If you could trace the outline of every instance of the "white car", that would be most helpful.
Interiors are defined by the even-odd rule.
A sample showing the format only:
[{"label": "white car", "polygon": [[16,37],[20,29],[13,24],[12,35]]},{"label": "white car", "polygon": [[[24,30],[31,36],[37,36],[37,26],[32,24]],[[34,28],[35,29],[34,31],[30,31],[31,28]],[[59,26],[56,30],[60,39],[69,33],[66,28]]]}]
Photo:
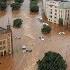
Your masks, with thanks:
[{"label": "white car", "polygon": [[42,23],[48,26],[50,24],[44,23]]},{"label": "white car", "polygon": [[43,18],[42,17],[38,17],[38,19],[42,22],[43,22]]},{"label": "white car", "polygon": [[27,48],[26,51],[27,52],[32,52],[32,49],[31,48]]},{"label": "white car", "polygon": [[22,47],[22,50],[26,50],[26,46],[24,44]]},{"label": "white car", "polygon": [[40,40],[44,40],[44,37],[42,36],[38,38],[42,39]]},{"label": "white car", "polygon": [[66,33],[64,32],[59,32],[59,35],[64,35]]},{"label": "white car", "polygon": [[27,47],[24,45],[22,47],[23,52],[22,50],[23,54],[25,52],[32,52],[32,49]]}]

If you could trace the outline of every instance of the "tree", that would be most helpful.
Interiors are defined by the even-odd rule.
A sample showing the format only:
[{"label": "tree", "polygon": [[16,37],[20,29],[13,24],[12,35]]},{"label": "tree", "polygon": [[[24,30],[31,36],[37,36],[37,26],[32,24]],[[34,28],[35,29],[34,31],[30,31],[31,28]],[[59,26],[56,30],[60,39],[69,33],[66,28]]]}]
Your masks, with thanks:
[{"label": "tree", "polygon": [[61,18],[59,18],[59,25],[63,26],[63,19]]},{"label": "tree", "polygon": [[20,28],[22,24],[23,20],[22,22],[22,19],[15,19],[13,22],[13,27],[18,28]]},{"label": "tree", "polygon": [[24,0],[15,0],[15,2],[22,3],[23,3]]},{"label": "tree", "polygon": [[38,12],[39,11],[39,7],[38,6],[34,4],[33,6],[33,3],[30,7],[30,11],[33,12]]},{"label": "tree", "polygon": [[21,4],[17,2],[11,4],[12,10],[19,10],[21,6]]},{"label": "tree", "polygon": [[7,5],[6,2],[0,2],[0,10],[6,10]]},{"label": "tree", "polygon": [[48,25],[44,24],[42,30],[41,28],[41,32],[45,34],[50,32],[51,31],[51,27]]},{"label": "tree", "polygon": [[38,70],[66,70],[67,66],[66,62],[65,61],[62,56],[58,53],[48,51],[50,52],[46,53],[45,54],[45,55],[42,60],[40,60],[37,62],[38,66]]},{"label": "tree", "polygon": [[30,11],[33,12],[38,12],[39,10],[39,6],[37,4],[37,0],[31,0],[30,3]]}]

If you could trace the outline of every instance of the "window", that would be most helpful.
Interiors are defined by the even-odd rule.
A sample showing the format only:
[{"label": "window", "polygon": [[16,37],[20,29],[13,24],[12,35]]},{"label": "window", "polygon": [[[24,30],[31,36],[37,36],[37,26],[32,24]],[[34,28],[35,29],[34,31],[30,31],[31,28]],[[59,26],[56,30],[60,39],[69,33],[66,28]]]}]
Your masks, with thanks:
[{"label": "window", "polygon": [[57,13],[54,14],[57,15]]},{"label": "window", "polygon": [[67,17],[67,20],[69,20],[69,17]]},{"label": "window", "polygon": [[53,18],[58,18],[56,17],[55,17]]},{"label": "window", "polygon": [[52,12],[49,13],[52,14]]},{"label": "window", "polygon": [[3,44],[5,44],[5,40],[4,39]]},{"label": "window", "polygon": [[49,17],[52,18],[52,16]]}]

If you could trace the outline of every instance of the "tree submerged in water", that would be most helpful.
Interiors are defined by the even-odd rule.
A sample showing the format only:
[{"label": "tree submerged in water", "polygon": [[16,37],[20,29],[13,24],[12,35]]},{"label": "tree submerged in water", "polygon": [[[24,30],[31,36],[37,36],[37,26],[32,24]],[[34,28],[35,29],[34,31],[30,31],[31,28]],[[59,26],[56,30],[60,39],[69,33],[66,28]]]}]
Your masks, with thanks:
[{"label": "tree submerged in water", "polygon": [[51,29],[51,27],[45,24],[44,24],[42,29],[41,27],[41,31],[43,34],[50,33]]},{"label": "tree submerged in water", "polygon": [[20,28],[22,24],[23,20],[21,19],[15,19],[13,22],[13,27],[16,28]]},{"label": "tree submerged in water", "polygon": [[45,53],[45,55],[42,60],[40,60],[37,62],[38,66],[38,70],[66,70],[67,66],[67,65],[65,61],[62,56],[58,53],[52,52],[47,52],[49,53]]}]

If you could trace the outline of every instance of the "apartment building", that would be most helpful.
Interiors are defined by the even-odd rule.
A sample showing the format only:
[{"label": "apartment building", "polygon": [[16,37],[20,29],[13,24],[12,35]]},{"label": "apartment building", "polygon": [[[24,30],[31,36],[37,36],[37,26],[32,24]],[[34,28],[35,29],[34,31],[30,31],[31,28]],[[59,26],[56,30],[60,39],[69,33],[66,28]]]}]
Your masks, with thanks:
[{"label": "apartment building", "polygon": [[48,21],[53,23],[60,24],[59,21],[60,20],[62,19],[62,25],[66,25],[69,26],[70,24],[70,1],[58,1],[50,0],[52,1],[48,0],[50,1],[46,0],[42,1],[45,3],[43,3],[44,5],[43,4],[44,8],[45,14],[48,19]]},{"label": "apartment building", "polygon": [[70,27],[70,2],[61,2],[59,8],[59,18],[62,19],[63,23],[63,25],[68,26],[66,27]]},{"label": "apartment building", "polygon": [[58,9],[60,1],[46,1],[45,4],[44,8],[45,7],[44,11],[45,9],[45,15],[47,16],[48,20],[49,21],[53,23],[54,23],[58,24],[59,14],[59,7]]},{"label": "apartment building", "polygon": [[3,56],[7,54],[12,54],[13,50],[13,46],[12,37],[12,32],[9,24],[7,27],[7,29],[0,27],[0,56]]}]

